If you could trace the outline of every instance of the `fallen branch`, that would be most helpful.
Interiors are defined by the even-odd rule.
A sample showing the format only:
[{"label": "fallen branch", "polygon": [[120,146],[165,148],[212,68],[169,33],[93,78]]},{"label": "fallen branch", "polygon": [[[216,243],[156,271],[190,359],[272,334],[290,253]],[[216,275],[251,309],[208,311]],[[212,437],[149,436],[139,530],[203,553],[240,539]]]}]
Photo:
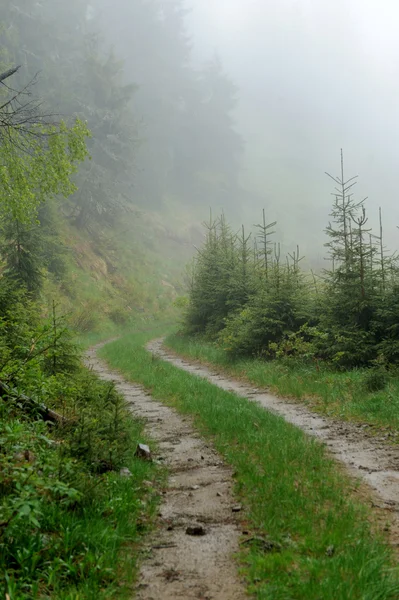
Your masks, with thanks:
[{"label": "fallen branch", "polygon": [[12,398],[22,403],[24,409],[31,410],[40,416],[45,422],[52,422],[59,425],[73,424],[73,420],[66,418],[55,411],[27,396],[23,394],[15,394],[9,386],[3,382],[0,381],[0,396]]}]

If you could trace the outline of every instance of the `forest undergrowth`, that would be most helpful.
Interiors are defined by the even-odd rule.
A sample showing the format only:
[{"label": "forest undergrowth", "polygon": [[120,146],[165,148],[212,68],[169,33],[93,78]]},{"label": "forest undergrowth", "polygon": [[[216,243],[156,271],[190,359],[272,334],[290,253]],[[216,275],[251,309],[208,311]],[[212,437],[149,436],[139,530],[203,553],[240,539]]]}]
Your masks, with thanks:
[{"label": "forest undergrowth", "polygon": [[[138,557],[137,545],[142,535],[148,531],[157,505],[156,483],[162,475],[156,465],[133,456],[138,442],[144,442],[143,423],[133,418],[123,398],[115,390],[113,384],[100,382],[95,375],[82,365],[81,352],[72,341],[64,320],[55,316],[49,323],[39,317],[35,303],[9,288],[7,296],[1,298],[2,330],[1,343],[0,454],[0,590],[12,600],[39,598],[131,598]],[[129,469],[131,475],[127,477],[120,474],[120,469]],[[142,485],[145,480],[153,483],[153,487]]]}]

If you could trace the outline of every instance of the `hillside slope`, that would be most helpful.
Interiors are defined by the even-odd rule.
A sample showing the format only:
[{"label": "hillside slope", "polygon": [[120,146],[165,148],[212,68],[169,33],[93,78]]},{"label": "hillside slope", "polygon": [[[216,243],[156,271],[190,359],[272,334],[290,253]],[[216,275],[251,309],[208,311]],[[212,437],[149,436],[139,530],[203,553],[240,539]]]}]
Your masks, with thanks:
[{"label": "hillside slope", "polygon": [[58,224],[60,241],[64,247],[65,273],[59,282],[48,274],[45,280],[43,295],[48,306],[55,300],[61,312],[68,315],[70,324],[81,334],[92,332],[106,332],[116,327],[154,317],[167,318],[174,313],[173,302],[184,287],[184,271],[187,261],[195,251],[194,245],[200,244],[202,232],[195,219],[173,208],[164,207],[162,211],[148,211],[138,207],[134,207],[119,217],[112,227],[95,227],[91,229],[79,229],[61,215]]}]

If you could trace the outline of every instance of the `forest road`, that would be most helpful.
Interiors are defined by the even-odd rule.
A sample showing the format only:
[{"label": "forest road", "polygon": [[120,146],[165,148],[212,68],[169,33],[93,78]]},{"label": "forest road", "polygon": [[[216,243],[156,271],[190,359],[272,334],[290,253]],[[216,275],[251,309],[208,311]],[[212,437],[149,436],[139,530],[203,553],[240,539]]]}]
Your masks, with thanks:
[{"label": "forest road", "polygon": [[233,556],[239,549],[240,528],[234,508],[232,472],[209,443],[200,437],[193,427],[191,418],[178,415],[175,411],[154,400],[142,387],[128,382],[119,374],[108,367],[96,354],[102,343],[87,351],[86,364],[96,372],[101,379],[115,382],[117,390],[126,398],[134,414],[146,422],[146,432],[157,444],[154,458],[166,465],[169,475],[167,486],[163,491],[156,529],[145,543],[139,578],[135,595],[138,600],[200,600],[244,600],[246,596],[244,584],[239,579],[237,566]]},{"label": "forest road", "polygon": [[350,475],[357,477],[366,484],[358,493],[364,493],[365,499],[370,500],[382,527],[385,519],[390,522],[390,541],[399,552],[399,446],[388,446],[387,440],[375,437],[367,432],[367,426],[345,422],[325,417],[311,411],[297,401],[278,397],[245,383],[238,381],[204,365],[181,358],[163,346],[163,339],[158,339],[148,343],[147,348],[151,353],[181,369],[202,378],[223,389],[258,403],[263,407],[279,415],[308,434],[317,438],[326,445],[332,455],[345,466]]}]

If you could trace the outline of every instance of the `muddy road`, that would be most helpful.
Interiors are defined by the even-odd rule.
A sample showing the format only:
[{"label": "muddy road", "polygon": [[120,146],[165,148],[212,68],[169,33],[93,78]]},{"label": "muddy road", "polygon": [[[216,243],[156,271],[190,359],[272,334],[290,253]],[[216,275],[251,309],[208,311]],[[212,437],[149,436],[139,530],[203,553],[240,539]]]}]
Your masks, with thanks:
[{"label": "muddy road", "polygon": [[139,600],[192,600],[242,600],[246,599],[245,589],[237,574],[237,567],[233,555],[238,552],[240,531],[238,526],[236,508],[232,494],[232,473],[209,443],[203,440],[193,428],[189,417],[180,416],[173,410],[156,401],[139,386],[129,383],[120,375],[112,370],[95,355],[99,345],[87,352],[87,363],[103,380],[114,381],[119,392],[125,396],[134,414],[145,420],[147,433],[158,445],[156,458],[166,465],[170,474],[167,487],[163,493],[156,530],[144,548],[144,557],[141,563],[140,575],[135,597]]}]

